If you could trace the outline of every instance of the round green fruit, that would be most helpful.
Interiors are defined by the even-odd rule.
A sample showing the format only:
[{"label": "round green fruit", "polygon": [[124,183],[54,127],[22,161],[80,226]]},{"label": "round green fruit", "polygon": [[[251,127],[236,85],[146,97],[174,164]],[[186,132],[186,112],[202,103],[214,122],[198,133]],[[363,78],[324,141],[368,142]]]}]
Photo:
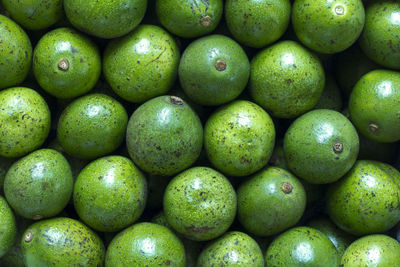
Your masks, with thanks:
[{"label": "round green fruit", "polygon": [[384,163],[373,161],[359,160],[345,176],[337,182],[331,185],[328,189],[326,201],[326,205],[327,211],[330,217],[339,227],[347,232],[358,236],[363,235],[383,232],[388,230],[395,226],[400,220],[400,173],[392,167]]},{"label": "round green fruit", "polygon": [[122,143],[125,136],[125,132],[128,120],[128,116],[126,111],[122,105],[114,99],[104,94],[90,94],[74,100],[62,113],[59,120],[57,130],[57,138],[64,151],[71,156],[86,159],[90,159],[103,156],[112,152]]},{"label": "round green fruit", "polygon": [[51,116],[49,108],[45,100],[35,91],[31,89],[23,87],[15,87],[0,91],[0,156],[13,158],[25,155],[41,146],[49,134],[51,123]]},{"label": "round green fruit", "polygon": [[17,234],[17,227],[15,218],[12,210],[5,199],[1,195],[0,197],[0,252],[0,258],[4,256],[11,248],[16,240]]},{"label": "round green fruit", "polygon": [[196,40],[187,47],[182,56],[179,67],[179,77],[181,85],[184,91],[193,101],[202,105],[220,105],[228,102],[238,97],[245,88],[249,79],[250,71],[250,63],[243,49],[233,40],[228,37],[221,35],[211,35]]},{"label": "round green fruit", "polygon": [[80,173],[75,182],[73,196],[75,209],[81,219],[89,226],[96,230],[104,232],[113,232],[121,230],[130,225],[139,218],[145,208],[147,196],[147,183],[145,177],[135,165],[127,158],[120,156],[108,156],[96,160],[87,165]]},{"label": "round green fruit", "polygon": [[275,141],[275,128],[271,117],[259,106],[249,101],[243,100],[237,100],[222,107],[212,114],[206,122],[204,130],[204,145],[209,161],[219,170],[228,175],[235,176],[244,176],[249,175],[259,170],[267,164],[272,154]]},{"label": "round green fruit", "polygon": [[175,35],[186,38],[192,38],[211,33],[218,25],[223,13],[223,0],[208,0],[204,1],[190,0],[156,0],[156,12],[159,20],[166,29]]},{"label": "round green fruit", "polygon": [[310,111],[298,118],[291,124],[284,137],[284,152],[287,164],[290,170],[299,177],[311,183],[318,184],[324,184],[333,182],[339,179],[350,170],[357,158],[359,150],[359,138],[356,130],[350,121],[343,115],[336,111],[324,109]]},{"label": "round green fruit", "polygon": [[292,22],[295,33],[301,42],[306,46],[320,53],[332,54],[343,51],[355,43],[363,30],[365,19],[364,7],[361,0],[296,0],[293,5],[292,10]]},{"label": "round green fruit", "polygon": [[134,112],[129,120],[127,129],[126,140],[128,151],[135,164],[144,171],[154,175],[173,175],[191,166],[199,156],[202,148],[203,138],[203,129],[200,121],[197,115],[189,105],[179,97],[173,96],[161,96],[152,99],[143,104]]},{"label": "round green fruit", "polygon": [[68,19],[74,27],[82,31],[101,38],[115,38],[127,34],[136,27],[140,23],[144,16],[147,8],[147,0],[129,0],[109,1],[87,0],[64,0],[64,9]]},{"label": "round green fruit", "polygon": [[363,237],[357,240],[351,244],[345,252],[341,260],[341,266],[346,267],[383,266],[400,266],[400,244],[394,239],[388,236],[384,235],[376,235],[371,235]]},{"label": "round green fruit", "polygon": [[103,266],[105,254],[105,249],[101,240],[95,232],[79,221],[69,218],[61,217],[43,220],[28,227],[24,233],[21,243],[22,252],[26,265],[30,267],[70,266],[81,266],[94,267]]},{"label": "round green fruit", "polygon": [[3,0],[2,3],[5,9],[9,12],[12,19],[22,26],[27,29],[34,30],[39,30],[47,28],[55,23],[60,20],[63,16],[63,0],[22,0],[18,1],[10,0]]},{"label": "round green fruit", "polygon": [[291,4],[289,0],[252,0],[248,1],[232,0],[227,0],[225,3],[225,16],[228,28],[236,40],[243,44],[251,47],[260,48],[270,44],[278,40],[285,32],[290,22]]},{"label": "round green fruit", "polygon": [[395,71],[379,69],[381,70],[374,70],[364,75],[356,84],[350,96],[349,103],[349,110],[352,122],[362,134],[373,141],[382,142],[394,142],[400,140],[400,79],[400,73]]},{"label": "round green fruit", "polygon": [[236,215],[237,203],[237,199],[235,191],[228,179],[218,172],[210,168],[204,167],[195,167],[185,171],[174,177],[167,187],[164,196],[163,206],[165,215],[169,224],[173,227],[173,229],[187,238],[192,240],[201,241],[211,240],[223,234],[231,225]]},{"label": "round green fruit", "polygon": [[211,242],[200,254],[197,261],[197,266],[205,267],[222,266],[245,266],[264,267],[264,260],[262,252],[256,241],[245,233],[235,231],[233,232],[228,232],[221,237]]},{"label": "round green fruit", "polygon": [[157,224],[144,222],[136,224],[126,229],[115,236],[108,247],[106,255],[105,266],[110,267],[141,266],[169,266],[184,267],[186,264],[186,259],[184,246],[177,236],[170,230],[166,227]]},{"label": "round green fruit", "polygon": [[281,232],[295,225],[300,219],[303,214],[306,207],[306,193],[301,183],[297,178],[287,171],[283,169],[275,167],[269,167],[251,177],[239,187],[237,192],[238,202],[238,218],[240,222],[246,230],[258,236],[270,236]]},{"label": "round green fruit", "polygon": [[312,109],[317,103],[323,91],[325,83],[325,72],[319,59],[299,44],[293,41],[282,41],[267,48],[258,53],[251,61],[251,73],[249,83],[249,88],[252,98],[272,115],[279,118],[294,118]]},{"label": "round green fruit", "polygon": [[7,17],[0,14],[0,30],[1,34],[0,39],[0,89],[11,87],[23,82],[27,76],[31,66],[32,58],[32,46],[29,37],[19,25]]},{"label": "round green fruit", "polygon": [[58,98],[73,98],[84,94],[91,90],[95,85],[101,73],[101,62],[100,53],[97,47],[89,38],[73,29],[69,28],[59,28],[45,34],[39,41],[34,50],[33,57],[33,69],[36,80],[43,89],[50,94]]}]

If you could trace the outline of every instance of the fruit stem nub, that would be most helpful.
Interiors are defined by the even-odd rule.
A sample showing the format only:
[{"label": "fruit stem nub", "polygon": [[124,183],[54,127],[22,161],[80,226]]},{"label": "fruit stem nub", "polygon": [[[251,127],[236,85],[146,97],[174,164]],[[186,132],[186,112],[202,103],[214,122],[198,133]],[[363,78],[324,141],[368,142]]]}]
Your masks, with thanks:
[{"label": "fruit stem nub", "polygon": [[216,62],[215,66],[218,71],[221,71],[225,70],[227,65],[225,60],[221,59],[218,59]]},{"label": "fruit stem nub", "polygon": [[69,61],[66,59],[61,59],[58,63],[58,68],[63,71],[67,71],[69,68]]},{"label": "fruit stem nub", "polygon": [[200,21],[200,24],[204,27],[209,27],[211,24],[211,17],[207,15],[206,15],[202,17]]},{"label": "fruit stem nub", "polygon": [[174,104],[175,105],[183,105],[183,101],[180,97],[174,96],[170,96],[170,103]]},{"label": "fruit stem nub", "polygon": [[293,187],[290,183],[286,182],[283,182],[281,186],[281,190],[286,194],[288,194],[292,192],[293,188]]},{"label": "fruit stem nub", "polygon": [[379,128],[378,125],[377,125],[373,123],[371,123],[370,125],[369,123],[369,127],[368,125],[370,131],[373,133],[376,133],[377,132]]},{"label": "fruit stem nub", "polygon": [[342,153],[343,151],[343,147],[344,149],[343,143],[339,142],[338,142],[333,145],[333,149],[335,153]]},{"label": "fruit stem nub", "polygon": [[33,232],[30,230],[25,234],[24,239],[25,242],[29,242],[32,241],[33,237]]}]

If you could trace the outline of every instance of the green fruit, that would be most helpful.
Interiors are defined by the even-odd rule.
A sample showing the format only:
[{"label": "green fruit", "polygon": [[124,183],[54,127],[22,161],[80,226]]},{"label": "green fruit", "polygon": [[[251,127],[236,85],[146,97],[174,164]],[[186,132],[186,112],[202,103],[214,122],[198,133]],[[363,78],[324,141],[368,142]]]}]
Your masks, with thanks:
[{"label": "green fruit", "polygon": [[290,21],[291,5],[289,0],[280,0],[276,1],[270,0],[252,0],[248,1],[232,0],[227,0],[225,4],[225,16],[228,27],[235,39],[244,44],[251,47],[260,48],[270,44],[278,40],[285,33]]},{"label": "green fruit", "polygon": [[13,0],[2,0],[4,7],[10,14],[12,19],[22,26],[27,29],[34,30],[38,30],[47,28],[55,23],[60,20],[63,16],[63,0],[22,0],[17,1]]},{"label": "green fruit", "polygon": [[331,54],[343,51],[355,43],[363,30],[365,19],[364,7],[361,0],[296,0],[293,5],[292,10],[292,20],[294,31],[301,42],[306,46],[320,53],[324,53]]},{"label": "green fruit", "polygon": [[45,100],[35,91],[31,89],[23,87],[15,87],[0,91],[0,134],[2,137],[0,140],[0,156],[7,157],[19,157],[25,155],[41,146],[49,134],[51,121],[50,111]]},{"label": "green fruit", "polygon": [[217,26],[222,16],[223,10],[223,0],[208,0],[204,1],[190,0],[156,0],[156,12],[159,20],[164,27],[173,34],[186,38],[192,38],[211,33]]},{"label": "green fruit", "polygon": [[347,248],[356,238],[350,235],[339,228],[327,217],[323,216],[312,220],[307,223],[307,226],[318,230],[325,234],[335,246],[337,250],[339,257],[341,258]]},{"label": "green fruit", "polygon": [[178,97],[172,96],[161,96],[150,100],[140,106],[132,115],[128,123],[126,140],[129,153],[135,164],[144,171],[156,175],[173,175],[191,166],[196,160],[200,154],[202,148],[203,130],[201,123],[197,115],[187,103]]},{"label": "green fruit", "polygon": [[23,82],[27,76],[31,66],[32,56],[32,46],[29,38],[22,28],[12,20],[0,14],[0,30],[1,34],[0,39],[0,89],[11,87]]},{"label": "green fruit", "polygon": [[336,267],[339,265],[340,259],[335,247],[325,234],[315,229],[308,227],[297,227],[289,230],[278,236],[270,245],[267,250],[265,257],[266,267],[281,266],[293,266],[316,267]]},{"label": "green fruit", "polygon": [[129,0],[109,1],[87,0],[64,0],[64,9],[68,19],[74,27],[82,31],[101,38],[115,38],[127,34],[139,24],[143,18],[145,14],[147,6],[147,0]]},{"label": "green fruit", "polygon": [[3,186],[5,177],[8,170],[11,166],[15,160],[13,159],[8,158],[0,157],[0,193],[2,196],[3,192]]},{"label": "green fruit", "polygon": [[267,164],[271,156],[275,141],[275,128],[271,117],[259,106],[249,101],[243,100],[237,100],[222,107],[212,114],[207,121],[204,130],[204,145],[209,161],[219,170],[226,174],[233,176],[244,176],[249,175],[259,170]]},{"label": "green fruit", "polygon": [[385,70],[381,69],[379,70],[374,70],[366,74],[359,80],[350,96],[349,105],[349,110],[352,121],[359,131],[369,139],[379,142],[394,142],[400,140],[400,107],[398,104],[400,101],[400,73],[395,71]]},{"label": "green fruit", "polygon": [[360,45],[362,49],[369,58],[382,65],[388,68],[399,69],[400,71],[400,22],[399,1],[393,0],[382,0],[378,1],[374,0],[367,3],[365,15],[366,17],[364,30],[360,38]]},{"label": "green fruit", "polygon": [[317,103],[322,93],[325,83],[325,76],[323,68],[319,59],[297,43],[293,41],[282,41],[267,48],[258,53],[251,61],[251,74],[249,82],[249,87],[252,98],[272,115],[279,118],[294,118],[312,109]]},{"label": "green fruit", "polygon": [[116,100],[104,94],[91,94],[79,98],[73,101],[62,113],[59,120],[57,128],[57,137],[60,144],[67,154],[77,158],[90,159],[106,155],[114,151],[123,141],[125,135],[125,131],[128,120],[128,116],[123,106]]},{"label": "green fruit", "polygon": [[394,239],[385,235],[370,235],[361,238],[351,244],[342,257],[340,266],[347,267],[381,266],[384,267],[396,266],[400,266],[400,244]]},{"label": "green fruit", "polygon": [[135,165],[127,158],[120,156],[108,156],[96,160],[92,162],[83,169],[75,182],[73,196],[75,209],[81,219],[89,226],[96,230],[104,232],[113,232],[121,230],[130,225],[140,217],[145,207],[147,196],[147,185],[145,177]]},{"label": "green fruit", "polygon": [[384,163],[373,161],[360,160],[356,162],[352,169],[340,180],[329,187],[327,195],[326,204],[327,211],[332,220],[341,228],[347,232],[356,235],[363,235],[384,232],[395,226],[400,220],[400,182],[399,173],[393,168],[386,167]]},{"label": "green fruit", "polygon": [[166,227],[152,223],[143,222],[143,223],[136,224],[117,234],[108,247],[106,256],[105,267],[111,267],[140,266],[185,266],[186,260],[184,246],[177,236]]},{"label": "green fruit", "polygon": [[256,241],[246,234],[245,233],[234,231],[236,232],[228,232],[221,237],[213,241],[201,252],[197,262],[197,266],[205,267],[220,266],[245,266],[264,267],[264,261],[262,252]]},{"label": "green fruit", "polygon": [[71,169],[68,162],[62,154],[52,149],[41,149],[35,151],[19,160],[13,164],[7,173],[4,183],[4,191],[8,202],[18,214],[26,218],[35,220],[54,216],[61,212],[68,203],[71,197],[73,188],[73,179]]},{"label": "green fruit", "polygon": [[73,98],[84,94],[91,90],[95,85],[101,73],[101,60],[99,51],[97,47],[89,38],[73,29],[69,28],[59,28],[45,34],[40,40],[34,50],[33,59],[33,69],[36,80],[45,91],[58,98]]},{"label": "green fruit", "polygon": [[239,187],[237,192],[238,196],[238,218],[240,222],[244,227],[249,232],[259,236],[270,236],[281,232],[293,226],[299,221],[303,214],[306,207],[306,193],[302,185],[298,179],[286,170],[275,167],[270,167],[262,171],[251,177]]},{"label": "green fruit", "polygon": [[195,102],[204,105],[218,105],[226,103],[238,97],[245,88],[249,78],[250,72],[250,63],[243,49],[233,40],[228,37],[221,35],[211,35],[196,40],[187,47],[182,56],[179,67],[179,76],[181,85],[186,94]]},{"label": "green fruit", "polygon": [[327,74],[326,77],[326,82],[325,87],[322,93],[322,94],[314,108],[315,109],[329,109],[341,112],[342,108],[342,99],[340,90],[331,74]]},{"label": "green fruit", "polygon": [[11,248],[16,240],[17,234],[17,227],[15,218],[13,212],[5,199],[0,195],[0,258],[4,256]]},{"label": "green fruit", "polygon": [[34,224],[27,228],[21,241],[21,247],[26,265],[30,267],[70,266],[76,267],[80,266],[95,267],[103,266],[105,251],[104,245],[95,232],[77,220],[62,217],[44,220]]},{"label": "green fruit", "polygon": [[164,212],[168,222],[172,226],[174,230],[191,240],[204,241],[213,239],[223,234],[231,226],[236,214],[237,198],[234,189],[228,180],[220,173],[210,168],[204,167],[196,167],[187,170],[174,177],[167,187],[164,196]]},{"label": "green fruit", "polygon": [[174,39],[163,29],[157,26],[149,25],[142,25],[126,36],[110,41],[104,53],[103,64],[103,69],[105,77],[112,88],[119,96],[130,102],[140,103],[160,95],[164,94],[171,88],[177,77],[180,54],[178,47]]},{"label": "green fruit", "polygon": [[336,111],[324,109],[311,111],[301,116],[293,122],[285,134],[284,141],[284,150],[286,161],[291,171],[296,175],[311,183],[318,184],[322,184],[334,182],[343,176],[353,165],[357,159],[359,148],[359,138],[356,130],[349,120],[343,115]]}]

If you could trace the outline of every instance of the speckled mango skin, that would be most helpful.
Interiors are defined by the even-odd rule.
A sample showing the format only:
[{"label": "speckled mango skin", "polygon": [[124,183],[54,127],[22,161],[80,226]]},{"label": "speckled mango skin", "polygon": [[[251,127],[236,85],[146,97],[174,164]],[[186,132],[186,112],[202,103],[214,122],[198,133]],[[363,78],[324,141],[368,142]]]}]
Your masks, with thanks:
[{"label": "speckled mango skin", "polygon": [[292,7],[292,22],[294,31],[301,42],[306,46],[320,53],[333,54],[343,51],[356,42],[362,31],[364,26],[365,18],[364,6],[361,0],[334,0],[330,1],[322,0],[296,0]]},{"label": "speckled mango skin", "polygon": [[364,30],[360,37],[359,42],[362,49],[369,58],[386,67],[400,70],[400,2],[393,0],[388,0],[378,1],[374,0],[367,3],[366,10],[366,17]]},{"label": "speckled mango skin", "polygon": [[255,102],[260,105],[265,109],[273,116],[280,118],[294,118],[312,109],[317,103],[321,95],[325,85],[325,74],[320,60],[299,44],[293,41],[281,41],[259,52],[251,61],[251,73],[249,83],[249,87],[250,93]]},{"label": "speckled mango skin", "polygon": [[16,240],[17,234],[17,227],[15,218],[13,212],[11,208],[7,202],[4,197],[0,196],[0,258],[8,252]]},{"label": "speckled mango skin", "polygon": [[245,266],[264,267],[264,260],[262,252],[259,246],[255,240],[246,234],[238,231],[233,231],[225,234],[221,237],[213,241],[202,251],[198,259],[196,267],[227,266]]},{"label": "speckled mango skin", "polygon": [[[99,267],[104,266],[105,249],[101,240],[95,232],[79,221],[70,218],[62,217],[58,217],[51,219],[43,220],[34,224],[27,228],[21,241],[21,247],[25,262],[27,266],[32,267],[67,266],[76,267],[84,266],[91,267]],[[25,241],[28,233],[32,233],[33,236],[30,242]]]},{"label": "speckled mango skin", "polygon": [[144,171],[156,175],[162,175],[166,176],[173,175],[191,166],[196,160],[200,154],[203,142],[203,128],[197,115],[187,103],[179,98],[179,105],[173,102],[173,96],[161,96],[150,100],[143,104],[134,112],[129,120],[127,129],[126,140],[128,151],[135,164]]},{"label": "speckled mango skin", "polygon": [[366,267],[379,266],[385,267],[396,266],[400,266],[400,244],[394,239],[388,236],[384,235],[380,235],[376,234],[363,237],[359,239],[352,243],[346,251],[341,260],[341,267],[361,267],[368,266]]},{"label": "speckled mango skin", "polygon": [[[184,91],[193,101],[202,105],[220,105],[228,102],[238,97],[245,88],[247,84],[250,74],[250,64],[246,54],[239,44],[230,38],[222,35],[210,35],[194,41],[186,48],[182,56],[178,70],[180,83]],[[216,63],[222,60],[226,63],[224,70],[217,70]]]},{"label": "speckled mango skin", "polygon": [[60,144],[67,154],[78,158],[91,159],[103,156],[110,153],[116,149],[123,141],[128,120],[128,116],[126,111],[122,105],[114,99],[104,94],[90,94],[74,100],[62,113],[59,120],[57,128],[57,138]]},{"label": "speckled mango skin", "polygon": [[28,36],[21,27],[12,20],[7,17],[0,14],[0,32],[2,33],[0,37],[0,89],[2,89],[14,86],[24,81],[27,76],[31,66],[32,58],[32,46]]},{"label": "speckled mango skin", "polygon": [[[33,58],[33,69],[36,80],[45,91],[58,98],[73,98],[85,94],[93,88],[99,78],[101,71],[101,62],[100,53],[96,45],[86,36],[71,28],[59,28],[45,34],[40,40],[34,49]],[[59,69],[59,62],[63,60],[67,60],[69,65],[68,70]]]},{"label": "speckled mango skin", "polygon": [[353,236],[345,232],[339,228],[327,217],[323,216],[312,220],[307,223],[307,226],[318,230],[325,234],[335,246],[337,250],[340,259],[344,253],[347,248],[356,238]]},{"label": "speckled mango skin", "polygon": [[[399,104],[400,100],[400,73],[395,71],[379,69],[380,70],[374,70],[364,75],[356,84],[350,96],[349,103],[349,112],[353,123],[361,133],[370,139],[379,142],[394,142],[400,140],[400,108]],[[374,124],[378,129],[371,129],[370,124]]]},{"label": "speckled mango skin", "polygon": [[169,224],[173,227],[173,229],[188,239],[199,241],[204,241],[213,239],[223,234],[230,226],[235,218],[237,207],[237,197],[233,187],[227,179],[220,173],[208,167],[195,167],[185,171],[174,177],[167,187],[164,196],[163,206],[165,215]]},{"label": "speckled mango skin", "polygon": [[271,156],[275,142],[275,128],[271,117],[261,107],[256,104],[246,100],[237,100],[222,107],[212,114],[206,122],[204,130],[204,145],[209,161],[219,170],[225,174],[233,176],[245,176],[256,172],[266,165]]},{"label": "speckled mango skin", "polygon": [[131,224],[139,218],[143,211],[146,205],[147,195],[147,185],[146,178],[136,166],[127,158],[120,156],[108,156],[96,160],[92,162],[83,169],[75,182],[73,196],[75,209],[82,220],[89,226],[96,230],[104,232],[113,232],[121,230]]},{"label": "speckled mango skin", "polygon": [[400,220],[400,183],[398,178],[392,173],[394,169],[389,169],[382,163],[374,161],[359,160],[345,176],[337,182],[331,185],[328,189],[326,200],[326,209],[331,219],[342,229],[349,233],[360,236],[363,235],[383,232],[388,230],[395,226]]},{"label": "speckled mango skin", "polygon": [[[269,167],[252,176],[245,182],[240,185],[237,192],[238,202],[238,218],[240,222],[248,232],[252,233],[258,236],[270,236],[281,232],[293,226],[299,221],[305,210],[306,206],[306,193],[300,181],[293,175],[289,172],[283,169],[275,167]],[[290,192],[284,187],[285,185],[291,187]]]},{"label": "speckled mango skin", "polygon": [[[313,184],[327,184],[338,180],[351,169],[357,158],[359,150],[359,139],[356,129],[346,117],[337,111],[324,109],[310,111],[294,121],[286,132],[284,138],[284,153],[287,164],[292,172],[299,177]],[[335,152],[334,145],[339,143],[343,144],[343,148],[342,152]]]},{"label": "speckled mango skin", "polygon": [[87,0],[64,0],[64,7],[65,13],[68,19],[74,27],[82,31],[95,36],[108,39],[119,37],[128,33],[136,27],[140,23],[144,16],[147,8],[147,0],[129,0],[109,1]]},{"label": "speckled mango skin", "polygon": [[260,48],[270,44],[278,40],[285,32],[290,22],[291,4],[289,0],[280,0],[276,1],[268,0],[251,0],[247,1],[237,0],[227,0],[225,4],[225,17],[229,30],[237,41],[251,47]]},{"label": "speckled mango skin", "polygon": [[[211,33],[218,25],[221,19],[223,11],[223,0],[203,0],[199,1],[195,0],[156,0],[156,10],[157,16],[162,25],[170,32],[178,36],[186,38],[192,38]],[[209,25],[203,26],[202,19],[207,16],[211,19]]]},{"label": "speckled mango skin", "polygon": [[14,87],[0,91],[0,134],[3,138],[0,138],[0,156],[11,158],[15,158],[25,155],[41,146],[49,134],[51,122],[51,114],[46,102],[37,92],[31,89],[23,87]]},{"label": "speckled mango skin", "polygon": [[8,202],[19,215],[29,219],[38,219],[50,217],[59,214],[68,203],[71,197],[73,188],[73,179],[71,169],[69,163],[61,153],[51,149],[41,149],[35,151],[15,162],[8,171],[4,183],[4,191]]},{"label": "speckled mango skin", "polygon": [[4,7],[10,14],[12,19],[22,26],[27,29],[33,30],[37,30],[44,29],[54,24],[58,21],[63,17],[63,0],[21,0],[17,1],[13,0],[1,0]]},{"label": "speckled mango skin", "polygon": [[343,104],[341,93],[341,92],[335,80],[331,74],[330,73],[326,75],[326,80],[325,87],[317,103],[314,108],[315,109],[329,109],[341,112]]},{"label": "speckled mango skin", "polygon": [[180,55],[179,49],[174,39],[163,29],[157,26],[151,25],[141,25],[129,34],[121,38],[110,41],[105,50],[103,60],[103,71],[106,79],[116,94],[128,101],[136,103],[141,103],[157,96],[165,94],[171,87],[177,78]]},{"label": "speckled mango skin", "polygon": [[185,251],[183,244],[175,234],[166,227],[157,224],[144,222],[136,224],[128,228],[116,235],[108,247],[106,255],[105,267],[142,266],[169,266],[184,267],[186,262]]},{"label": "speckled mango skin", "polygon": [[335,267],[339,266],[340,259],[337,252],[336,248],[326,235],[318,230],[308,227],[300,226],[302,227],[296,227],[289,230],[280,235],[271,243],[266,252],[265,259],[266,267],[285,266],[323,267]]}]

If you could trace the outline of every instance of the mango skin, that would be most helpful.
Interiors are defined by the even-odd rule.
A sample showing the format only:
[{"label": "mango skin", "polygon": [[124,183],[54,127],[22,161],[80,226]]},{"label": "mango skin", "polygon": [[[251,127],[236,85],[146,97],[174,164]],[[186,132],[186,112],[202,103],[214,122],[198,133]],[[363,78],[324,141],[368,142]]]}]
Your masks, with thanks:
[{"label": "mango skin", "polygon": [[353,267],[376,266],[400,266],[400,244],[394,239],[388,236],[380,234],[375,234],[362,237],[351,244],[345,252],[341,260],[341,266],[346,267]]},{"label": "mango skin", "polygon": [[264,267],[264,260],[262,252],[256,241],[248,235],[242,232],[233,231],[225,234],[221,237],[211,242],[200,254],[197,261],[197,266],[203,267],[222,266],[245,266]]},{"label": "mango skin", "polygon": [[223,234],[230,226],[235,218],[237,207],[237,198],[235,190],[227,179],[220,173],[208,167],[195,167],[187,170],[174,177],[169,184],[166,189],[163,202],[164,212],[168,222],[172,227],[176,231],[189,239],[197,241],[204,241],[213,239]]},{"label": "mango skin", "polygon": [[31,67],[32,57],[32,47],[30,39],[23,29],[15,22],[7,17],[0,14],[0,32],[2,33],[0,37],[0,90],[6,88],[14,86],[24,81]]},{"label": "mango skin", "polygon": [[233,176],[244,176],[252,174],[259,170],[267,164],[272,154],[275,141],[275,128],[271,117],[261,107],[256,104],[246,100],[237,100],[221,107],[210,116],[205,125],[204,130],[204,145],[209,161],[219,170],[225,174]]},{"label": "mango skin", "polygon": [[[21,243],[21,248],[26,266],[33,267],[67,266],[76,267],[82,266],[95,267],[99,267],[104,266],[105,248],[99,236],[84,224],[74,219],[63,217],[59,217],[51,219],[43,220],[33,224],[25,230]],[[30,240],[29,236],[33,238]]]},{"label": "mango skin", "polygon": [[134,225],[126,229],[115,236],[108,247],[106,255],[105,266],[110,267],[141,266],[169,266],[184,267],[186,263],[185,249],[182,243],[176,235],[170,230],[167,227],[153,223],[143,222]]},{"label": "mango skin", "polygon": [[360,37],[359,42],[362,49],[368,57],[377,63],[385,67],[400,70],[400,25],[399,21],[400,17],[398,1],[387,0],[379,1],[374,0],[368,2],[366,6],[366,18],[364,30]]},{"label": "mango skin", "polygon": [[97,231],[108,232],[116,232],[128,226],[138,219],[142,213],[146,205],[147,195],[147,184],[145,176],[140,171],[128,158],[120,156],[108,156],[96,160],[90,163],[81,171],[75,182],[73,196],[75,209],[82,220],[88,225]]},{"label": "mango skin", "polygon": [[23,156],[41,146],[49,134],[51,123],[51,116],[49,108],[45,100],[35,91],[31,89],[23,87],[13,87],[0,92],[0,134],[2,137],[0,140],[0,156],[11,158]]},{"label": "mango skin", "polygon": [[73,101],[61,114],[57,127],[57,138],[60,144],[66,153],[74,157],[85,159],[91,159],[103,156],[108,154],[115,150],[123,141],[125,135],[125,131],[128,120],[127,112],[121,104],[113,98],[103,94],[89,94]]},{"label": "mango skin", "polygon": [[140,23],[144,16],[147,8],[147,0],[131,0],[109,1],[85,0],[64,0],[64,7],[65,13],[68,19],[75,28],[92,35],[102,38],[110,39],[122,36],[128,33],[136,27]]},{"label": "mango skin", "polygon": [[320,60],[301,45],[293,41],[281,41],[259,52],[251,61],[251,72],[248,86],[252,99],[270,113],[273,117],[284,118],[294,118],[312,109],[317,103],[322,93],[325,83],[325,73]]},{"label": "mango skin", "polygon": [[[349,103],[349,111],[352,122],[363,135],[372,140],[377,142],[390,143],[400,140],[400,108],[398,104],[400,100],[400,73],[396,71],[380,69],[374,70],[362,76],[355,86],[350,96]],[[371,128],[372,124],[376,128]]]},{"label": "mango skin", "polygon": [[180,55],[179,49],[175,41],[170,34],[160,27],[152,25],[141,25],[124,37],[115,39],[109,42],[105,50],[103,58],[103,70],[105,78],[112,88],[114,92],[125,100],[136,103],[141,103],[153,98],[167,93],[177,78]]},{"label": "mango skin", "polygon": [[359,160],[347,174],[337,182],[329,186],[326,198],[326,208],[329,215],[333,222],[346,232],[359,236],[364,235],[384,232],[395,226],[400,220],[400,200],[398,197],[400,194],[400,174],[391,166],[377,161]]},{"label": "mango skin", "polygon": [[17,236],[17,227],[15,217],[11,208],[4,197],[0,196],[0,258],[4,256],[11,248],[16,240]]},{"label": "mango skin", "polygon": [[340,259],[335,247],[325,234],[315,229],[308,227],[302,226],[293,228],[281,234],[271,243],[266,252],[265,259],[266,267],[281,266],[296,266],[319,267],[335,267],[339,266]]},{"label": "mango skin", "polygon": [[63,0],[25,0],[19,1],[7,0],[3,0],[2,3],[4,7],[10,14],[12,19],[14,20],[23,27],[27,29],[34,30],[39,30],[47,28],[63,18],[64,13],[63,10]]},{"label": "mango skin", "polygon": [[40,219],[54,216],[61,212],[68,203],[71,197],[73,188],[73,179],[71,169],[69,163],[61,153],[51,149],[40,149],[33,152],[17,161],[12,165],[7,173],[4,183],[4,190],[6,198],[15,211],[20,215],[29,219]]}]

